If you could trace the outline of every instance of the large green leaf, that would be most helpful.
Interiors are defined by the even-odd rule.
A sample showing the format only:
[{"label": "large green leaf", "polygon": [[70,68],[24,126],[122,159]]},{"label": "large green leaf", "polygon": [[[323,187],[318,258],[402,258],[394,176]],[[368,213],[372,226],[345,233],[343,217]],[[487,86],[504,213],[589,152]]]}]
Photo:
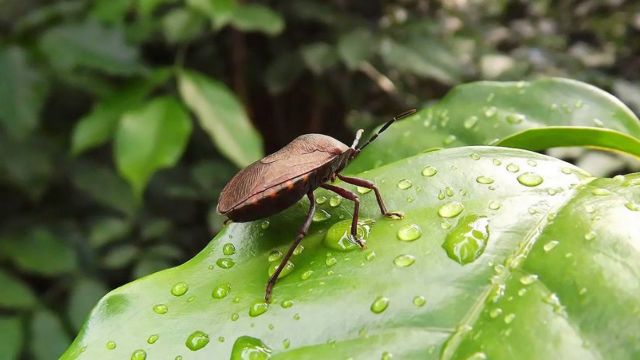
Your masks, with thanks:
[{"label": "large green leaf", "polygon": [[179,159],[185,148],[192,130],[192,124],[182,104],[172,97],[161,97],[153,100],[139,108],[126,113],[121,120],[115,136],[115,157],[118,170],[131,184],[135,194],[140,197],[151,176],[158,170],[173,166]]},{"label": "large green leaf", "polygon": [[350,165],[348,172],[355,173],[391,162],[430,148],[471,145],[494,144],[538,150],[551,146],[571,146],[578,145],[599,147],[623,151],[640,157],[640,121],[626,106],[610,94],[587,84],[567,79],[552,78],[528,82],[479,82],[457,86],[438,103],[394,124]]},{"label": "large green leaf", "polygon": [[189,71],[182,71],[179,76],[179,89],[183,100],[197,116],[201,126],[205,129],[220,152],[239,166],[245,166],[262,157],[262,141],[259,134],[252,125],[241,103],[225,85],[200,74]]},{"label": "large green leaf", "polygon": [[0,120],[9,134],[16,138],[23,138],[36,127],[39,121],[39,113],[42,107],[47,91],[46,83],[40,73],[35,69],[31,68],[24,50],[17,47],[0,48]]},{"label": "large green leaf", "polygon": [[389,208],[405,212],[404,220],[381,218],[372,192],[361,195],[362,218],[368,220],[367,250],[340,250],[340,239],[347,230],[353,207],[346,199],[339,203],[325,190],[317,190],[318,214],[304,243],[304,250],[293,258],[294,269],[276,285],[272,304],[265,313],[259,313],[273,250],[285,250],[303,220],[308,205],[305,201],[267,220],[227,226],[200,254],[181,266],[151,275],[115,290],[102,299],[63,359],[130,358],[135,351],[147,353],[147,358],[182,357],[196,359],[240,359],[262,342],[271,348],[273,359],[376,358],[392,356],[403,359],[443,358],[447,359],[488,358],[492,359],[587,358],[637,358],[640,354],[640,286],[640,255],[638,251],[640,211],[640,174],[597,180],[563,161],[522,150],[486,147],[463,147],[419,154],[361,174],[377,183]]}]

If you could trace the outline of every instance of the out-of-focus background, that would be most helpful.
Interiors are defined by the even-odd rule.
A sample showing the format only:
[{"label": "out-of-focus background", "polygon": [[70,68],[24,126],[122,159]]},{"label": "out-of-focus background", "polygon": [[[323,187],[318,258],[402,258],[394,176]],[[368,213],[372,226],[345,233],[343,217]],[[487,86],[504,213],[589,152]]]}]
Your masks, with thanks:
[{"label": "out-of-focus background", "polygon": [[[182,263],[201,250],[222,225],[223,218],[215,214],[216,199],[223,185],[238,169],[260,155],[274,151],[298,135],[313,132],[329,134],[348,143],[358,127],[371,128],[396,113],[436,101],[457,84],[478,80],[524,80],[542,76],[560,76],[582,80],[610,91],[636,111],[640,110],[640,0],[547,1],[417,0],[376,1],[320,0],[270,1],[214,0],[0,0],[0,335],[0,359],[54,359],[67,347],[95,302],[109,290],[147,274]],[[561,152],[596,173],[614,173],[630,166],[625,160],[608,155],[573,150]]]}]

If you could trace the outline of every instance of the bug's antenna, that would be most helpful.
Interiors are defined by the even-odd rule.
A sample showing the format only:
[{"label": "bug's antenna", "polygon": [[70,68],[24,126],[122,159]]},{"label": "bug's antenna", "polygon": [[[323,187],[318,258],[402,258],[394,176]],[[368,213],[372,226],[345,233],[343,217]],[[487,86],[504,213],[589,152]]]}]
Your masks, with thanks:
[{"label": "bug's antenna", "polygon": [[356,133],[356,137],[355,138],[352,145],[351,146],[352,149],[356,149],[357,146],[361,138],[364,131],[363,129],[359,129]]},{"label": "bug's antenna", "polygon": [[358,148],[359,152],[371,143],[383,132],[393,123],[396,121],[416,113],[417,109],[410,109],[394,117],[383,125],[368,141]]}]

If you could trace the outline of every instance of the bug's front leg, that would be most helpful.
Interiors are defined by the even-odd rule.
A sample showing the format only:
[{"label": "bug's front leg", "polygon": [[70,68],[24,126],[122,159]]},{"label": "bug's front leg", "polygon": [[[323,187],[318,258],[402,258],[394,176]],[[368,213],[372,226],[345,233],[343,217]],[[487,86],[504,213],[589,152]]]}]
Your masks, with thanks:
[{"label": "bug's front leg", "polygon": [[350,184],[370,189],[374,191],[381,213],[385,216],[395,218],[402,218],[403,214],[399,212],[392,212],[388,211],[385,205],[380,192],[376,185],[372,182],[367,180],[358,178],[350,177],[339,174],[336,176],[343,181]]},{"label": "bug's front leg", "polygon": [[354,202],[354,210],[351,227],[351,234],[352,238],[363,250],[366,246],[365,242],[358,238],[357,233],[357,229],[359,214],[359,197],[355,194],[349,190],[332,185],[328,184],[323,184],[319,186],[334,192],[344,198],[350,200]]},{"label": "bug's front leg", "polygon": [[267,284],[265,294],[265,300],[268,304],[270,302],[272,290],[280,274],[283,270],[296,248],[307,233],[311,223],[316,206],[315,198],[312,190],[307,193],[310,204],[306,219],[298,232],[294,241],[273,274],[270,278]]}]

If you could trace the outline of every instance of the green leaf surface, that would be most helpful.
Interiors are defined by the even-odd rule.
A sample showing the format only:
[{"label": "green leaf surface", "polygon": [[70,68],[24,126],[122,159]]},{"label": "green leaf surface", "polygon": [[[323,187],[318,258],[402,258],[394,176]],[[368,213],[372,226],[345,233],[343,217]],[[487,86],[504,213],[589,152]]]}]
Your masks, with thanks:
[{"label": "green leaf surface", "polygon": [[0,293],[0,308],[19,309],[26,309],[36,305],[36,299],[34,294],[30,287],[22,281],[4,270],[0,269],[0,289],[2,289],[2,293]]},{"label": "green leaf surface", "polygon": [[141,80],[137,80],[122,88],[114,92],[104,99],[96,104],[90,113],[80,119],[73,129],[71,151],[76,155],[87,150],[105,143],[110,140],[115,132],[121,117],[125,112],[140,104],[154,88],[167,80],[170,72],[161,70],[153,73],[149,78]]},{"label": "green leaf surface", "polygon": [[272,36],[278,35],[284,29],[285,23],[283,18],[276,12],[266,6],[255,4],[248,4],[235,7],[231,15],[230,21],[233,26],[238,29],[245,32],[258,31],[266,34]]},{"label": "green leaf surface", "polygon": [[[471,358],[513,359],[568,358],[595,359],[601,358],[630,359],[640,357],[640,289],[640,255],[636,249],[640,234],[635,226],[640,220],[640,173],[612,179],[596,179],[563,161],[523,150],[491,147],[464,147],[418,154],[360,174],[378,184],[388,207],[405,213],[402,220],[381,217],[372,192],[361,194],[361,220],[368,247],[365,252],[351,246],[341,251],[341,235],[346,233],[354,206],[348,201],[336,202],[326,190],[317,190],[318,213],[303,244],[304,249],[292,258],[293,269],[275,285],[273,302],[263,313],[261,305],[274,251],[285,251],[303,220],[309,203],[305,201],[264,221],[229,225],[197,256],[179,267],[159,272],[112,291],[99,302],[82,331],[62,359],[127,358],[140,349],[150,358],[181,356],[194,359],[237,358],[262,344],[271,348],[272,359],[379,358],[386,356],[403,359],[465,359]],[[148,335],[159,335],[153,344],[146,342]],[[105,346],[111,340],[117,345],[112,351]]]},{"label": "green leaf surface", "polygon": [[599,147],[625,151],[637,155],[637,144],[640,138],[640,121],[626,106],[610,94],[587,84],[567,79],[551,78],[527,82],[478,82],[457,86],[436,104],[420,111],[415,115],[397,122],[372,144],[347,168],[347,172],[356,173],[397,160],[428,149],[469,145],[496,144],[538,150],[548,146],[568,146],[579,145]]},{"label": "green leaf surface", "polygon": [[15,138],[23,138],[35,128],[39,122],[40,111],[47,94],[47,85],[40,72],[30,66],[25,50],[18,47],[0,48],[0,121],[8,133]]},{"label": "green leaf surface", "polygon": [[75,24],[71,23],[60,25],[47,30],[42,36],[39,44],[42,51],[56,67],[67,72],[71,72],[85,68],[98,70],[115,75],[130,75],[141,72],[143,68],[139,61],[137,49],[127,44],[121,31],[116,28],[108,27],[92,21]]},{"label": "green leaf surface", "polygon": [[259,134],[252,125],[242,104],[224,84],[192,71],[182,71],[179,76],[179,89],[182,99],[196,115],[201,125],[209,135],[219,151],[238,166],[243,167],[262,157],[263,153],[262,146],[262,140]]},{"label": "green leaf surface", "polygon": [[49,359],[56,358],[64,352],[65,347],[69,344],[70,340],[60,320],[51,312],[47,310],[41,310],[34,313],[31,322],[31,332],[28,343],[31,354],[35,359]]},{"label": "green leaf surface", "polygon": [[77,262],[76,256],[72,247],[65,241],[46,229],[34,228],[24,234],[6,234],[0,238],[0,256],[9,259],[19,268],[24,271],[44,276],[53,276],[69,272],[76,268]]},{"label": "green leaf surface", "polygon": [[0,316],[0,333],[2,336],[0,339],[0,352],[4,359],[17,359],[21,351],[24,338],[22,322],[19,316]]},{"label": "green leaf surface", "polygon": [[192,128],[192,124],[186,111],[180,102],[172,97],[161,97],[153,100],[136,109],[126,113],[123,117],[116,132],[114,149],[117,168],[122,176],[129,181],[136,196],[140,197],[148,181],[156,171],[173,166],[180,158],[187,144]]}]

